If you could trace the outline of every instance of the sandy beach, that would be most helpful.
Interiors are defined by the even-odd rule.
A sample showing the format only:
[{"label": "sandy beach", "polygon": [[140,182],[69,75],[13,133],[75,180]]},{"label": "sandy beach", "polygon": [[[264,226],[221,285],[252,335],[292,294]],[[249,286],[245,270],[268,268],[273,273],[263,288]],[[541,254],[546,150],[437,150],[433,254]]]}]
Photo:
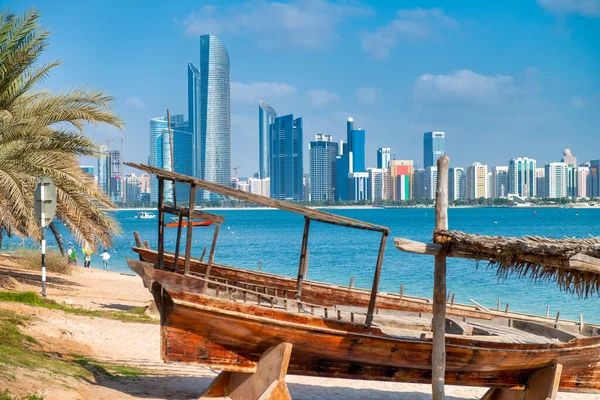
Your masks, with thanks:
[{"label": "sandy beach", "polygon": [[[97,317],[70,314],[63,311],[8,302],[0,302],[0,310],[10,310],[33,318],[20,329],[26,334],[32,336],[47,353],[59,358],[76,354],[106,363],[137,367],[144,371],[141,376],[109,376],[94,373],[92,377],[64,376],[37,367],[34,371],[16,367],[7,374],[0,374],[0,392],[8,388],[12,395],[44,394],[46,399],[196,399],[218,372],[205,367],[170,364],[161,362],[159,351],[160,336],[158,323],[135,323]],[[48,278],[48,297],[59,302],[94,310],[121,311],[150,304],[151,297],[138,276],[78,267],[70,276],[49,273]],[[347,400],[370,399],[401,399],[422,400],[431,399],[431,390],[429,385],[317,378],[290,375],[286,379],[293,399],[332,399]],[[38,272],[19,269],[14,262],[0,257],[0,290],[40,292]],[[448,387],[446,391],[447,399],[479,399],[486,392],[486,388]],[[564,400],[584,400],[599,399],[600,395],[562,394],[558,398]]]}]

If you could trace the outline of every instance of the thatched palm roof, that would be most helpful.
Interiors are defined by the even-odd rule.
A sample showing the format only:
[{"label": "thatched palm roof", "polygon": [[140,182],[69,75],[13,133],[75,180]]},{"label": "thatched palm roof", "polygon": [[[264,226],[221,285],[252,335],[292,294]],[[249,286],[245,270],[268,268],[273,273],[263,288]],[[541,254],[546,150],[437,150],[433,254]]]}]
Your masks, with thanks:
[{"label": "thatched palm roof", "polygon": [[440,245],[447,251],[448,255],[489,261],[489,266],[496,268],[498,277],[505,278],[512,274],[522,277],[532,278],[536,281],[556,281],[560,288],[568,292],[573,292],[584,297],[596,293],[600,295],[600,237],[579,239],[571,238],[559,239],[527,236],[522,238],[468,234],[460,231],[434,230],[434,242]]}]

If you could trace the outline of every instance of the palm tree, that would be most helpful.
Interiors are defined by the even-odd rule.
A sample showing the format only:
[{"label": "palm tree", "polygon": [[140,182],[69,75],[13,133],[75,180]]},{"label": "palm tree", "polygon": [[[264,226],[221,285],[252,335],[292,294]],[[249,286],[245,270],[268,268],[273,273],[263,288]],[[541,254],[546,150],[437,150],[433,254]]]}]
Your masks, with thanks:
[{"label": "palm tree", "polygon": [[[124,122],[108,108],[113,99],[102,92],[83,87],[62,93],[54,93],[48,90],[42,90],[38,86],[60,62],[54,61],[41,64],[37,61],[48,44],[49,32],[39,25],[39,12],[31,11],[20,17],[7,11],[0,13],[0,247],[3,236],[15,234],[37,240],[41,239],[41,232],[33,211],[33,193],[37,180],[42,176],[51,177],[57,189],[57,206],[56,219],[67,227],[80,245],[88,245],[93,249],[99,244],[108,248],[112,243],[112,235],[119,231],[119,225],[105,210],[114,206],[89,176],[79,169],[78,156],[99,156],[98,146],[89,138],[84,135],[83,129],[86,124],[99,124],[103,123],[122,128]],[[49,228],[56,238],[62,252],[62,242],[58,233],[56,223],[52,223]]]}]

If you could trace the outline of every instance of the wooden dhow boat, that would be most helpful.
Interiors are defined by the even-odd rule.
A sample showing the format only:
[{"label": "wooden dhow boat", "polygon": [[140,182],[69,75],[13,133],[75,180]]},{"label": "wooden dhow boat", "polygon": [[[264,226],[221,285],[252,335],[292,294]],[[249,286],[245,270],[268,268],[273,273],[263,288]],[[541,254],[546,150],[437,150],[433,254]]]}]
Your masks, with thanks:
[{"label": "wooden dhow boat", "polygon": [[[436,370],[436,337],[440,331],[436,324],[436,300],[434,295],[433,322],[425,316],[408,315],[397,309],[379,308],[378,287],[388,228],[286,203],[143,165],[126,164],[156,175],[159,180],[159,240],[155,263],[129,259],[128,264],[142,279],[153,295],[161,315],[161,336],[162,356],[165,361],[195,363],[225,370],[207,390],[204,399],[233,394],[242,389],[256,399],[269,393],[272,398],[290,398],[283,378],[286,371],[294,374],[421,383],[431,382]],[[572,333],[533,322],[510,318],[445,318],[444,312],[442,334],[445,358],[441,383],[491,387],[485,398],[517,398],[527,392],[528,399],[558,390],[600,394],[600,340],[595,329]],[[281,293],[265,293],[244,285],[225,283],[214,277],[214,247],[222,217],[163,203],[164,180],[190,184],[191,205],[197,188],[263,205],[299,213],[306,216],[298,276],[293,299]],[[306,254],[309,224],[311,220],[379,232],[382,236],[373,285],[366,308],[341,303],[332,305],[317,298],[312,302],[306,301]],[[181,228],[178,232],[175,252],[171,257],[172,271],[166,270],[168,257],[164,250],[164,212],[177,214],[181,218],[204,218],[217,222],[209,258],[204,271],[193,271],[191,267],[191,229],[187,230],[183,269],[179,269]],[[266,387],[259,376],[272,369],[264,366],[274,358],[275,353],[279,358],[279,374],[271,374]],[[436,262],[443,251],[434,246]],[[142,260],[144,252],[137,246]]]}]

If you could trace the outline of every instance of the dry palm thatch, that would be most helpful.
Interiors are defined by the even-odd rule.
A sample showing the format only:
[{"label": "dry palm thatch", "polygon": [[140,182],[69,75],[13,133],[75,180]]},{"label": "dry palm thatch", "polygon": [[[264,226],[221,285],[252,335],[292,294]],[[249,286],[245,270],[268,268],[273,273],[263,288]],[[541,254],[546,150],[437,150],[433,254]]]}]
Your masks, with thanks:
[{"label": "dry palm thatch", "polygon": [[585,297],[595,293],[600,294],[600,270],[593,267],[579,266],[573,263],[573,258],[583,254],[595,258],[600,258],[600,238],[589,238],[579,239],[571,238],[559,239],[527,236],[520,238],[496,236],[485,236],[455,231],[439,230],[435,229],[434,234],[434,242],[442,245],[451,252],[469,254],[478,261],[482,260],[489,261],[489,267],[495,267],[499,278],[505,279],[512,274],[522,277],[528,277],[536,281],[556,281],[561,289]]},{"label": "dry palm thatch", "polygon": [[[109,247],[112,242],[112,235],[119,230],[118,224],[105,210],[113,207],[109,200],[99,189],[92,178],[79,169],[78,156],[99,156],[98,148],[93,141],[83,134],[83,128],[88,123],[96,124],[105,123],[120,128],[123,122],[108,108],[112,99],[104,93],[84,88],[77,88],[64,93],[55,93],[37,88],[51,70],[60,63],[56,61],[38,65],[38,60],[48,43],[49,32],[39,26],[39,13],[31,11],[20,17],[5,11],[0,14],[0,245],[3,236],[15,234],[39,240],[42,234],[33,213],[33,190],[38,179],[42,176],[50,177],[57,188],[57,211],[56,218],[66,226],[80,244],[95,248],[97,243]],[[56,225],[52,224],[50,230],[62,246]]]}]

